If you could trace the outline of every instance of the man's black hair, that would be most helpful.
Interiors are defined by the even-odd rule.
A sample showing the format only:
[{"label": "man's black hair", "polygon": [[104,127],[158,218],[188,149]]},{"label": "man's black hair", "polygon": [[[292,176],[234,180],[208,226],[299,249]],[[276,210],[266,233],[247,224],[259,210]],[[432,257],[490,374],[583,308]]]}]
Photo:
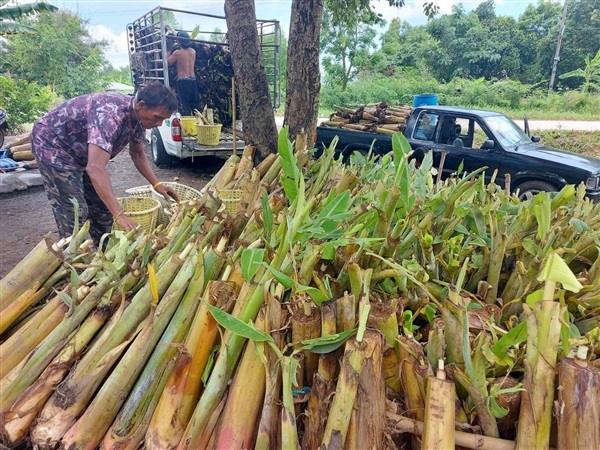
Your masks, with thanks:
[{"label": "man's black hair", "polygon": [[176,95],[168,88],[157,81],[146,86],[139,90],[136,96],[138,102],[140,101],[144,101],[147,108],[163,107],[171,113],[176,111],[178,107],[178,103]]},{"label": "man's black hair", "polygon": [[193,45],[192,44],[188,39],[190,39],[190,35],[186,32],[184,31],[180,31],[177,33],[177,37],[184,38],[183,40],[178,40],[182,48],[189,48]]}]

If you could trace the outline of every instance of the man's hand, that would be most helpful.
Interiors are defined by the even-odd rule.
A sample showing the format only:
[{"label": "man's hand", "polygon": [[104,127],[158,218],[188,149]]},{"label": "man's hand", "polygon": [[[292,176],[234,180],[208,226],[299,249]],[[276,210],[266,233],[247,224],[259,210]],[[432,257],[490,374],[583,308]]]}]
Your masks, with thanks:
[{"label": "man's hand", "polygon": [[126,215],[126,214],[122,212],[117,215],[115,219],[115,223],[118,227],[126,232],[136,229],[138,225],[135,221]]},{"label": "man's hand", "polygon": [[179,203],[180,199],[177,193],[172,187],[161,184],[157,184],[159,185],[154,188],[156,192],[162,195],[165,199],[169,199],[169,198]]}]

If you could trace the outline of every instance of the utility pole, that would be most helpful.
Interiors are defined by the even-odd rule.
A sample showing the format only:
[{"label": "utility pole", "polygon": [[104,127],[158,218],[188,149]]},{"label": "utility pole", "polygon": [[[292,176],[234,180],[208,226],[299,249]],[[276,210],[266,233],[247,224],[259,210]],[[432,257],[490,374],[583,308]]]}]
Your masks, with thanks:
[{"label": "utility pole", "polygon": [[568,0],[566,0],[563,8],[562,15],[557,44],[555,55],[553,61],[552,69],[551,74],[549,85],[549,96],[553,91],[554,85],[557,67],[558,63],[560,59],[560,52],[563,34],[565,29],[565,25],[567,14]]}]

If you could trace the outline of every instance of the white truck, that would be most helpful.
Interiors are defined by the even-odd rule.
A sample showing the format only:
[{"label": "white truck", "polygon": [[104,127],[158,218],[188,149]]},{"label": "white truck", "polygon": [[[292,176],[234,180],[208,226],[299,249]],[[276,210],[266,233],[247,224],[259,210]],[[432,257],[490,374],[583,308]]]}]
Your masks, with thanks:
[{"label": "white truck", "polygon": [[[245,145],[241,128],[234,131],[234,117],[240,118],[239,111],[233,111],[233,105],[232,90],[233,73],[226,34],[220,31],[220,27],[226,28],[225,17],[167,8],[157,7],[133,22],[127,25],[128,42],[131,72],[136,92],[147,83],[158,81],[173,87],[176,75],[174,69],[166,64],[168,52],[173,46],[178,31],[186,31],[192,36],[189,40],[196,51],[196,62],[195,71],[200,93],[200,104],[213,109],[217,122],[223,124],[218,145],[199,145],[197,137],[184,132],[179,113],[164,121],[162,125],[146,132],[151,148],[153,161],[158,166],[170,165],[174,158],[181,159],[203,156],[229,156],[235,150],[241,151]],[[279,22],[275,20],[257,20],[261,53],[270,89],[270,98],[274,109],[280,105],[280,67],[281,35]],[[197,24],[207,27],[213,25],[213,31],[200,31]],[[194,30],[177,29],[189,26]]]}]

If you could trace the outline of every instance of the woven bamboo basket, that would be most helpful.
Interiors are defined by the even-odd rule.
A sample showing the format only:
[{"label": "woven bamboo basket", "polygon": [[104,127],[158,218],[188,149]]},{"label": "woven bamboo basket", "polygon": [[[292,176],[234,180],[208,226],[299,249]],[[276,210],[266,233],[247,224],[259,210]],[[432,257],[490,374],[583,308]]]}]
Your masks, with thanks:
[{"label": "woven bamboo basket", "polygon": [[[123,209],[124,213],[137,223],[142,229],[148,233],[152,232],[156,226],[159,212],[161,205],[157,200],[149,197],[143,197],[133,196],[131,197],[123,197],[117,199]],[[120,229],[115,223],[113,227],[115,229]]]},{"label": "woven bamboo basket", "polygon": [[[175,182],[161,182],[162,185],[167,186],[173,188],[178,195],[181,201],[185,201],[199,199],[202,197],[202,194],[197,190],[191,187]],[[170,205],[170,202],[166,199],[153,188],[150,185],[151,194],[152,198],[158,201],[164,206]]]},{"label": "woven bamboo basket", "polygon": [[[172,203],[163,197],[162,195],[155,191],[151,185],[146,185],[128,189],[125,194],[132,196],[145,197],[149,197],[159,202],[161,206],[158,216],[158,224],[167,225],[169,222],[173,214]],[[200,199],[202,195],[199,191],[191,187],[175,182],[161,182],[161,184],[168,186],[174,189],[178,195],[181,201]]]},{"label": "woven bamboo basket", "polygon": [[225,210],[228,214],[232,216],[236,215],[239,210],[242,194],[243,190],[232,189],[227,190],[222,190],[218,192],[218,196],[225,206]]}]

